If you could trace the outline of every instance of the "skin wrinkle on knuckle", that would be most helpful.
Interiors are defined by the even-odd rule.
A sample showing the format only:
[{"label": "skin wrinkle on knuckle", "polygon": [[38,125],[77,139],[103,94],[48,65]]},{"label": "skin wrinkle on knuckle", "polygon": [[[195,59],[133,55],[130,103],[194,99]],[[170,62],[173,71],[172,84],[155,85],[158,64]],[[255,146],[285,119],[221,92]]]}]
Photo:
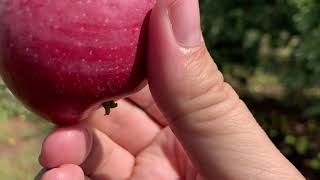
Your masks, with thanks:
[{"label": "skin wrinkle on knuckle", "polygon": [[[208,110],[212,108],[215,110],[208,114],[214,114],[215,119],[219,118],[219,116],[223,115],[230,110],[233,109],[238,102],[239,97],[235,94],[231,92],[230,88],[227,83],[223,83],[220,88],[212,88],[201,96],[199,96],[185,103],[185,108],[186,112],[191,112],[188,114],[192,114],[203,111]],[[220,92],[218,91],[216,90],[220,90]],[[213,87],[215,86],[214,84]]]},{"label": "skin wrinkle on knuckle", "polygon": [[[204,129],[208,129],[208,125],[214,127],[220,121],[226,121],[225,118],[226,114],[237,115],[241,112],[241,114],[246,113],[241,111],[245,108],[242,108],[241,102],[242,102],[232,88],[225,83],[224,84],[224,90],[225,96],[218,101],[207,101],[206,104],[199,108],[197,103],[193,103],[197,100],[195,99],[185,103],[184,108],[183,106],[184,111],[171,119],[170,123],[174,126],[180,126],[182,125],[190,127],[185,127],[186,130],[193,131],[192,133],[199,133],[204,136],[209,133]],[[228,119],[232,122],[225,123],[227,122],[220,123],[220,125],[229,126],[228,128],[234,129],[238,129],[238,127],[232,128],[232,126],[238,126],[235,125],[237,120],[231,117]],[[205,99],[211,99],[215,98],[217,92],[213,90],[208,92],[205,95],[199,96]],[[184,121],[186,123],[180,123],[180,121]]]},{"label": "skin wrinkle on knuckle", "polygon": [[[183,91],[186,93],[180,93],[183,101],[195,99],[200,96],[207,93],[210,89],[219,88],[224,81],[223,75],[218,69],[216,65],[208,53],[205,46],[202,45],[184,56],[185,61],[183,74],[183,78],[181,79],[182,87],[190,87],[189,91]],[[194,84],[195,81],[198,84]]]},{"label": "skin wrinkle on knuckle", "polygon": [[224,82],[218,89],[216,85],[214,85],[206,91],[203,94],[196,97],[194,97],[183,104],[184,113],[185,112],[187,112],[191,114],[208,108],[212,106],[218,105],[225,101],[228,97],[229,96],[225,89],[226,86]]},{"label": "skin wrinkle on knuckle", "polygon": [[[227,118],[220,118],[216,116],[212,116],[212,114],[210,114],[210,110],[214,108],[222,109],[221,108],[223,105],[219,107],[214,107],[212,106],[193,113],[175,120],[174,124],[178,124],[181,121],[185,121],[184,126],[185,131],[188,131],[188,133],[193,134],[197,134],[198,136],[211,138],[213,136],[217,137],[220,136],[245,134],[249,132],[243,130],[239,130],[238,131],[239,127],[236,123],[233,123],[238,120],[234,118],[225,119]],[[230,108],[232,112],[233,111],[237,111],[234,109]]]}]

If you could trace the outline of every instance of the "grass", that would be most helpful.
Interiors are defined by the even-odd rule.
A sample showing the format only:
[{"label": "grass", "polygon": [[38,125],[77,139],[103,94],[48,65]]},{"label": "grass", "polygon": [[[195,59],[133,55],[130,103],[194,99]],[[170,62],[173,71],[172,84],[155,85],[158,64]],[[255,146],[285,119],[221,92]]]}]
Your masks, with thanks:
[{"label": "grass", "polygon": [[0,122],[0,179],[21,180],[32,180],[41,167],[38,164],[38,157],[42,141],[45,136],[50,128],[48,124],[40,121],[36,123],[34,121],[26,120],[19,118],[12,118],[9,120]]},{"label": "grass", "polygon": [[10,148],[12,149],[6,152],[2,153],[1,152],[0,163],[0,179],[21,180],[25,179],[28,180],[32,180],[37,172],[40,168],[40,167],[37,162],[37,155],[39,151],[40,146],[40,142],[38,141],[34,141],[27,144],[22,145],[18,148],[15,148],[19,150],[17,152],[17,150]]}]

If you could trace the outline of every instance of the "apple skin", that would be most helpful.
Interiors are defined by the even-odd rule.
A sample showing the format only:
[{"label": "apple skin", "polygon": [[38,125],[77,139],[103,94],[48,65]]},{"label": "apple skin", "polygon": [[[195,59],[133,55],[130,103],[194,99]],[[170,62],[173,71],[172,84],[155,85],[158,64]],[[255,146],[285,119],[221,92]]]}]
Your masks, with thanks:
[{"label": "apple skin", "polygon": [[0,0],[0,72],[4,81],[15,96],[34,112],[58,125],[63,125],[76,123],[88,116],[92,110],[97,109],[104,102],[122,98],[138,90],[143,86],[145,78],[145,57],[148,16],[156,0]]}]

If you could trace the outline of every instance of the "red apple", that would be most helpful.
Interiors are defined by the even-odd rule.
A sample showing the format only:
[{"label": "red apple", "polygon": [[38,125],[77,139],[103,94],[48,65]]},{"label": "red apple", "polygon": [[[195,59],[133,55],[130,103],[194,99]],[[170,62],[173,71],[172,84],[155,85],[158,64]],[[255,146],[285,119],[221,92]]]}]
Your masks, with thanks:
[{"label": "red apple", "polygon": [[0,70],[2,78],[15,96],[34,112],[57,124],[68,124],[75,123],[87,117],[90,112],[105,102],[105,106],[113,106],[112,101],[121,98],[138,90],[145,79],[145,61],[146,32],[148,15],[156,0],[0,0]]}]

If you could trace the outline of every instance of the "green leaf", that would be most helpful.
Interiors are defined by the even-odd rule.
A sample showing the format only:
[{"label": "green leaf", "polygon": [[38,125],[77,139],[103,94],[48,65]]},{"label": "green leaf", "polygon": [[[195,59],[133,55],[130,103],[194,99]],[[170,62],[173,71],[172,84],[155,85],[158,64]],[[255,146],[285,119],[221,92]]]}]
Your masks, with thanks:
[{"label": "green leaf", "polygon": [[311,160],[310,160],[309,164],[310,168],[314,169],[315,170],[320,170],[320,160],[318,159],[313,159]]},{"label": "green leaf", "polygon": [[299,137],[296,142],[296,151],[300,154],[302,155],[306,153],[309,148],[310,144],[309,139],[306,137]]},{"label": "green leaf", "polygon": [[285,138],[284,143],[288,144],[289,145],[295,145],[296,141],[297,141],[296,137],[295,137],[292,135],[287,135]]},{"label": "green leaf", "polygon": [[278,136],[279,134],[279,132],[275,129],[271,129],[269,132],[269,134],[270,138],[274,138]]},{"label": "green leaf", "polygon": [[316,121],[314,120],[309,120],[307,123],[307,130],[311,133],[313,133],[317,131],[318,129],[318,125]]}]

